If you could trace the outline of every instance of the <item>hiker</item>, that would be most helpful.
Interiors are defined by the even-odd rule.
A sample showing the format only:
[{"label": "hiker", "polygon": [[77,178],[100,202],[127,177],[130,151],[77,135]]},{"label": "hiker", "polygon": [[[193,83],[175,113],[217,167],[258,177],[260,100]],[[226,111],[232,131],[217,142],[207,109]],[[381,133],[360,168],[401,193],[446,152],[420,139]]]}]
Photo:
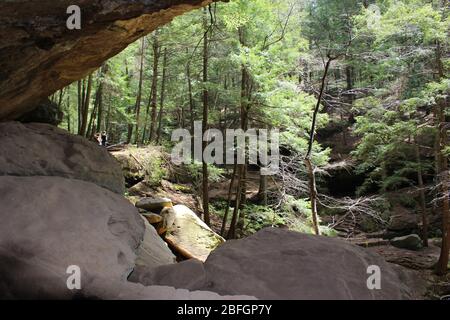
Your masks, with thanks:
[{"label": "hiker", "polygon": [[107,146],[108,138],[106,131],[103,131],[100,138],[100,144],[104,147],[106,147]]},{"label": "hiker", "polygon": [[96,133],[94,136],[95,141],[97,142],[100,147],[102,144],[102,140],[101,135],[100,133]]}]

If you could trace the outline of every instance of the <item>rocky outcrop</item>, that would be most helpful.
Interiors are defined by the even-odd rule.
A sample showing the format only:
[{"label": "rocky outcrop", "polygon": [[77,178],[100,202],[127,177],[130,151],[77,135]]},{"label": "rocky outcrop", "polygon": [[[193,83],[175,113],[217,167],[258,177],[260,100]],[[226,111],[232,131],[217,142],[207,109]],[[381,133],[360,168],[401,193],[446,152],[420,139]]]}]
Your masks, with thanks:
[{"label": "rocky outcrop", "polygon": [[145,210],[150,212],[159,213],[165,208],[170,208],[173,206],[171,200],[167,198],[146,198],[139,200],[135,205],[137,208]]},{"label": "rocky outcrop", "polygon": [[57,104],[53,102],[48,99],[46,99],[39,104],[38,104],[36,108],[25,114],[21,116],[18,120],[23,123],[45,123],[57,126],[61,123],[64,115],[62,111],[59,108]]},{"label": "rocky outcrop", "polygon": [[[211,2],[211,0],[164,0],[158,1],[140,0],[136,1],[114,0],[43,0],[39,1],[29,0],[0,1],[0,120],[14,119],[37,106],[38,102],[74,81],[82,78],[101,66],[104,61],[122,51],[126,46],[171,20],[177,16]],[[69,30],[65,24],[69,16],[66,12],[69,5],[79,5],[81,9],[82,25],[80,30]]]},{"label": "rocky outcrop", "polygon": [[[2,222],[0,226],[0,299],[71,299],[75,298],[98,299],[217,299],[250,298],[248,297],[223,297],[211,292],[191,292],[168,287],[148,287],[128,282],[127,278],[135,266],[136,253],[143,248],[148,257],[156,253],[162,257],[158,250],[164,250],[165,244],[153,233],[145,234],[144,223],[134,207],[121,196],[87,182],[56,177],[0,177],[0,218]],[[69,266],[79,266],[81,290],[68,290],[67,281],[73,272],[67,273]],[[145,261],[137,264],[149,271],[149,266],[145,266]],[[153,267],[169,261],[157,260]],[[154,247],[159,240],[160,248]]]},{"label": "rocky outcrop", "polygon": [[124,194],[124,181],[120,166],[117,162],[106,150],[91,142],[81,137],[72,135],[65,131],[47,124],[23,124],[16,122],[5,122],[0,124],[0,175],[23,176],[57,176],[91,182],[119,194]]},{"label": "rocky outcrop", "polygon": [[401,237],[397,237],[390,240],[391,245],[395,246],[394,247],[411,250],[418,250],[422,248],[422,241],[420,237],[416,234],[412,234],[405,236]]},{"label": "rocky outcrop", "polygon": [[163,220],[163,228],[164,238],[175,251],[185,258],[188,259],[194,258],[204,262],[207,259],[211,252],[225,242],[223,238],[210,229],[195,213],[185,206],[181,205],[177,205],[162,212]]},{"label": "rocky outcrop", "polygon": [[163,153],[159,147],[148,146],[146,147],[138,148],[131,146],[125,146],[110,153],[117,159],[121,166],[125,179],[127,187],[130,188],[131,194],[139,195],[148,192],[148,188],[152,187],[155,184],[159,184],[164,173],[164,169],[162,166],[162,161]]},{"label": "rocky outcrop", "polygon": [[[396,266],[387,263],[378,255],[339,239],[313,236],[269,227],[246,239],[226,242],[210,255],[204,264],[193,261],[174,266],[162,266],[151,272],[137,269],[133,273],[131,278],[147,285],[166,285],[193,290],[207,289],[222,294],[239,294],[252,295],[260,299],[270,300],[323,299],[416,299],[423,288],[411,274]],[[367,285],[368,267],[373,265],[378,266],[381,271],[381,290],[370,290]]]}]

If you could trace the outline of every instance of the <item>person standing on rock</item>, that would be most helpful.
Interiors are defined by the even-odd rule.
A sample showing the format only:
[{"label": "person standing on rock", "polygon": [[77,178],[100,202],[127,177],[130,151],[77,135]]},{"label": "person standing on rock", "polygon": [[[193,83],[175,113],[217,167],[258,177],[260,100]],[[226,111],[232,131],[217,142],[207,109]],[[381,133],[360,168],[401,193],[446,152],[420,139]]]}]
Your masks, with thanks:
[{"label": "person standing on rock", "polygon": [[108,138],[106,131],[103,131],[101,135],[101,144],[104,148],[105,147],[107,146]]}]

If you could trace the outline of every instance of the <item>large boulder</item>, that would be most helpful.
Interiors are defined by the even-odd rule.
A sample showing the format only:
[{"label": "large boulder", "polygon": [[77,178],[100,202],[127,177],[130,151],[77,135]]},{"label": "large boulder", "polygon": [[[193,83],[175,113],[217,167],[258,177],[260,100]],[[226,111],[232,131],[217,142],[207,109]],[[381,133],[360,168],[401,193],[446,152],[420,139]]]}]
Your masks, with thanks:
[{"label": "large boulder", "polygon": [[[145,229],[143,220],[132,205],[121,196],[87,182],[56,177],[0,177],[0,264],[0,299],[61,299],[84,298],[117,299],[222,299],[218,294],[210,292],[191,292],[168,287],[146,287],[128,282],[127,278],[135,266],[137,248],[143,245],[147,247],[146,251],[150,254],[160,252],[164,247],[159,242],[160,248],[148,250],[148,245],[159,241],[154,233],[144,237]],[[81,290],[69,290],[66,284],[70,274],[66,273],[69,266],[78,266],[81,270]]]},{"label": "large boulder", "polygon": [[389,239],[400,236],[408,235],[418,230],[418,219],[417,215],[413,214],[408,210],[400,206],[396,206],[393,210],[394,214],[391,217],[389,223],[387,227],[387,231],[384,237]]},{"label": "large boulder", "polygon": [[210,229],[194,212],[185,206],[181,205],[177,205],[162,212],[164,229],[165,233],[164,238],[172,247],[175,251],[185,258],[189,259],[193,258],[201,261],[205,261],[211,252],[225,242],[223,238]]},{"label": "large boulder", "polygon": [[[386,263],[381,256],[339,239],[313,236],[280,229],[271,228],[265,229],[246,239],[229,241],[210,254],[204,265],[189,261],[178,268],[171,266],[162,266],[153,271],[135,270],[132,276],[133,280],[149,285],[167,285],[194,290],[202,290],[206,289],[223,294],[239,294],[250,295],[266,300],[353,299],[359,300],[394,299],[414,299],[419,297],[423,285],[417,283],[414,276],[400,267]],[[381,271],[381,289],[370,290],[367,285],[369,275],[368,266],[378,266]],[[176,275],[168,271],[176,269]]]},{"label": "large boulder", "polygon": [[25,176],[57,176],[91,182],[119,194],[124,194],[124,181],[120,166],[114,158],[104,149],[82,137],[73,135],[63,130],[47,124],[22,124],[18,122],[5,122],[0,124],[0,175]]},{"label": "large boulder", "polygon": [[418,250],[422,248],[422,239],[416,234],[413,234],[401,237],[397,237],[390,240],[391,245],[395,246],[394,247],[411,250]]},{"label": "large boulder", "polygon": [[148,192],[150,187],[159,184],[165,172],[164,167],[162,164],[163,153],[160,147],[149,146],[145,147],[125,146],[118,150],[111,151],[111,154],[117,159],[121,166],[124,174],[127,187],[130,188],[130,193],[136,195]]},{"label": "large boulder", "polygon": [[137,252],[136,266],[148,269],[154,268],[160,266],[168,265],[176,263],[176,258],[174,254],[169,250],[167,243],[165,243],[157,233],[154,227],[152,227],[148,221],[143,217],[145,228],[144,236],[142,243]]}]

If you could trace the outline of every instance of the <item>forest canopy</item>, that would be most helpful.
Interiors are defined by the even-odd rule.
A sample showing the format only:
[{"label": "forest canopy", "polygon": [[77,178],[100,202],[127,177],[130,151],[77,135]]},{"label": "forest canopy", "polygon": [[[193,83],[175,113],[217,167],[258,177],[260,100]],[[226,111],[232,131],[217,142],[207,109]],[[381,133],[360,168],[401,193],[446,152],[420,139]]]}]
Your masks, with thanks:
[{"label": "forest canopy", "polygon": [[[92,140],[99,132],[106,132],[111,145],[124,144],[162,146],[168,153],[175,143],[171,140],[173,130],[183,128],[194,134],[194,122],[201,121],[204,129],[276,129],[280,131],[280,173],[271,177],[260,177],[257,199],[248,199],[246,182],[253,169],[246,165],[230,167],[193,162],[192,175],[198,178],[197,193],[202,197],[204,221],[210,225],[211,215],[221,210],[222,234],[234,239],[259,226],[245,227],[250,214],[261,217],[258,223],[288,225],[295,230],[333,235],[348,231],[343,225],[345,218],[372,219],[372,224],[386,226],[386,213],[399,204],[391,199],[400,190],[413,191],[401,205],[414,207],[421,215],[421,238],[426,246],[429,236],[442,236],[442,255],[437,267],[440,273],[447,271],[449,241],[449,157],[448,132],[450,79],[448,2],[444,0],[234,0],[227,3],[218,2],[180,17],[139,40],[84,79],[76,82],[54,94],[51,99],[64,114],[61,127]],[[211,203],[208,194],[208,184],[223,176],[231,177],[230,192],[236,181],[235,200],[230,195],[226,204]],[[440,217],[439,234],[428,224],[433,212]],[[305,223],[298,223],[294,216],[303,216]],[[337,211],[341,218],[334,219]]]}]

